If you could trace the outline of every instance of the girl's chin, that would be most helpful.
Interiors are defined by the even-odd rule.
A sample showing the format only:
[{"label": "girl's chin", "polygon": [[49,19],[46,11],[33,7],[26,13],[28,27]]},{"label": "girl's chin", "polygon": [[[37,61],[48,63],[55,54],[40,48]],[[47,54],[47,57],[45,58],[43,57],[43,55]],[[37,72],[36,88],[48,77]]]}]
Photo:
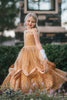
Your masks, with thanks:
[{"label": "girl's chin", "polygon": [[32,29],[34,27],[28,27],[28,29]]}]

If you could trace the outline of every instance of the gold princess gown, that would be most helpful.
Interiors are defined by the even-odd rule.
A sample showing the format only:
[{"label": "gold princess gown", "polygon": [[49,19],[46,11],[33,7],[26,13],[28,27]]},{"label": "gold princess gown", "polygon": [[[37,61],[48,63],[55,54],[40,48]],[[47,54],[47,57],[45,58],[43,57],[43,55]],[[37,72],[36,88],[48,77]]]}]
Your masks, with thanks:
[{"label": "gold princess gown", "polygon": [[34,29],[29,29],[31,30],[25,30],[24,33],[24,46],[19,53],[19,54],[14,64],[9,68],[9,72],[2,85],[2,87],[7,86],[8,83],[11,85],[9,86],[15,90],[21,89],[23,92],[27,92],[31,89],[33,90],[37,89],[34,87],[38,87],[37,88],[42,90],[44,89],[44,85],[46,89],[48,91],[50,91],[50,89],[53,89],[54,91],[60,87],[60,85],[62,85],[66,80],[67,82],[66,74],[67,76],[67,73],[56,68],[55,69],[55,64],[49,61],[48,60],[48,64],[46,60],[44,60],[44,59],[40,53],[40,52],[36,46],[34,36],[32,33],[33,32],[35,32]]}]

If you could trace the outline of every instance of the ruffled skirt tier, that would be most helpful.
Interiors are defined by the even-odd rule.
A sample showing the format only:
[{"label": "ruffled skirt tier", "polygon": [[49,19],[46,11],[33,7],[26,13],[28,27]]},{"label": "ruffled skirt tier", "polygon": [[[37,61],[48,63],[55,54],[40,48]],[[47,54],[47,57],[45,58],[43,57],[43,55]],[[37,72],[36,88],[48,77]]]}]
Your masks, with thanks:
[{"label": "ruffled skirt tier", "polygon": [[31,88],[34,92],[35,88],[37,88],[43,90],[44,90],[44,85],[47,91],[49,91],[51,89],[55,90],[59,88],[61,84],[62,85],[66,80],[67,82],[66,74],[67,76],[67,73],[56,68],[52,68],[54,67],[52,62],[49,62],[49,63],[45,61],[39,51],[36,47],[37,46],[25,46],[27,47],[23,47],[20,52],[18,56],[16,61],[15,61],[14,65],[13,65],[9,68],[9,72],[2,85],[2,87],[7,86],[8,83],[11,85],[9,86],[15,90],[21,89],[23,93],[24,92],[26,91],[27,93]]}]

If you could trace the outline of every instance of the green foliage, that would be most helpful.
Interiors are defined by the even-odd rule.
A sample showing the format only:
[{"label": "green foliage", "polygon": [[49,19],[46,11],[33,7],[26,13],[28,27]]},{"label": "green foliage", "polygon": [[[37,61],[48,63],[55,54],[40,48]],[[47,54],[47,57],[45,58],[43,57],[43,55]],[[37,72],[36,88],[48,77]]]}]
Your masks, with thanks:
[{"label": "green foliage", "polygon": [[0,100],[67,100],[67,94],[65,93],[61,93],[63,92],[59,90],[58,92],[52,92],[52,90],[48,93],[45,89],[44,87],[44,91],[43,92],[38,89],[36,89],[34,93],[33,90],[31,93],[30,91],[26,93],[21,91],[22,90],[18,90],[14,91],[12,88],[4,87],[0,89]]},{"label": "green foliage", "polygon": [[20,0],[0,0],[0,31],[2,31],[2,32],[6,29],[11,29],[15,27],[16,27],[15,24],[15,19],[18,13],[18,8],[16,7],[16,3]]},{"label": "green foliage", "polygon": [[[0,84],[1,84],[8,73],[8,68],[13,64],[14,64],[15,61],[21,48],[24,46],[22,45],[18,46],[16,46],[8,47],[10,46],[6,47],[7,46],[3,47],[5,46],[0,47]],[[55,62],[57,68],[61,69],[65,71],[67,71],[67,45],[53,45],[47,44],[44,46],[43,44],[43,48],[44,48],[48,58],[50,61]]]},{"label": "green foliage", "polygon": [[2,35],[0,37],[0,43],[4,42],[5,41],[9,41],[15,39],[13,38],[9,36],[10,37],[6,37]]},{"label": "green foliage", "polygon": [[13,47],[8,47],[10,46],[6,47],[2,46],[4,47],[0,47],[0,84],[1,84],[8,72],[8,68],[14,63],[18,55],[18,53],[20,50],[22,46],[15,47],[17,46]]},{"label": "green foliage", "polygon": [[64,45],[54,45],[46,44],[48,45],[44,46],[44,48],[46,52],[48,59],[56,64],[56,67],[65,71],[67,71],[67,66],[66,68],[67,64],[67,45],[66,44]]}]

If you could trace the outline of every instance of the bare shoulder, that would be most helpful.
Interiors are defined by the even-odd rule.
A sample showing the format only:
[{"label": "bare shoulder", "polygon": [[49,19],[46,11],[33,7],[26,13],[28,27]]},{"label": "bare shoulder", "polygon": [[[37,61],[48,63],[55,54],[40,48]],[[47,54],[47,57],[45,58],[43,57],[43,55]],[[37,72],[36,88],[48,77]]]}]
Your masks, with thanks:
[{"label": "bare shoulder", "polygon": [[33,34],[36,35],[38,34],[38,32],[37,28],[33,28]]},{"label": "bare shoulder", "polygon": [[37,28],[34,28],[33,34],[34,36],[34,38],[38,39],[39,37],[38,31]]},{"label": "bare shoulder", "polygon": [[35,30],[33,31],[38,32],[38,29],[36,28],[33,29]]}]

